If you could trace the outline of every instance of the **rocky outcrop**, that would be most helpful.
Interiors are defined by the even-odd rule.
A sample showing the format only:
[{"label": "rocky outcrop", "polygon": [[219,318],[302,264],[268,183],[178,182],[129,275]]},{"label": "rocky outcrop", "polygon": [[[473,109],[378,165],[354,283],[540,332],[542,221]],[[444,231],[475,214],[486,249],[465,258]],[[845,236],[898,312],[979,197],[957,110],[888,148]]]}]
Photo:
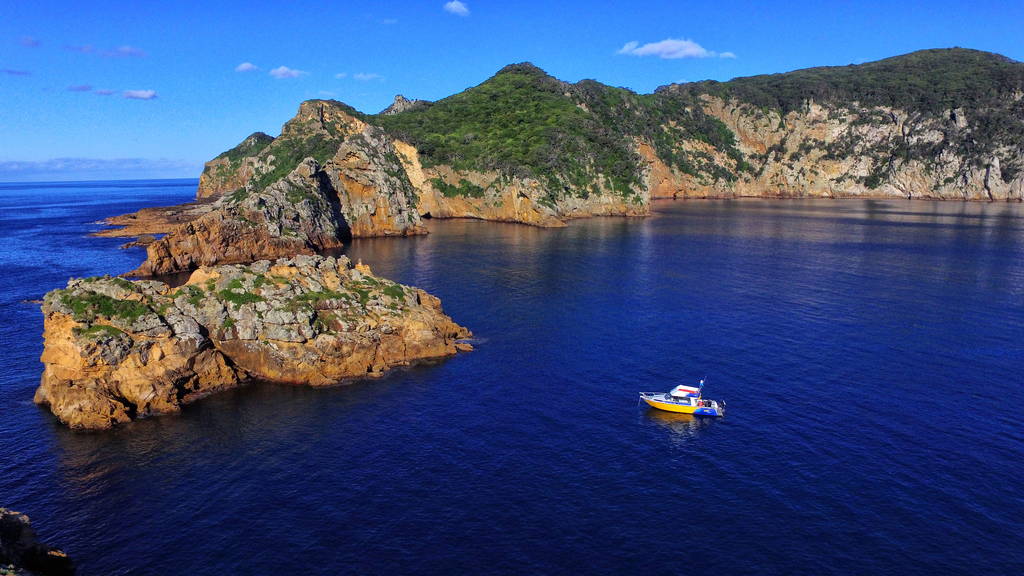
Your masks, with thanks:
[{"label": "rocky outcrop", "polygon": [[216,201],[212,210],[193,221],[179,226],[160,239],[147,246],[147,260],[131,275],[140,276],[153,276],[193,270],[199,267],[230,263],[241,263],[300,254],[311,254],[315,251],[340,247],[350,234],[340,210],[339,200],[314,160],[308,158],[284,178],[258,192],[248,193],[244,190]]},{"label": "rocky outcrop", "polygon": [[426,233],[416,206],[419,200],[387,135],[352,115],[344,106],[321,101],[303,102],[298,115],[285,125],[278,139],[252,137],[206,166],[198,194],[201,200],[187,209],[149,209],[107,221],[126,228],[102,233],[110,236],[167,234],[147,245],[147,260],[131,275],[150,276],[190,271],[200,266],[248,262],[337,248],[352,237],[416,235]]},{"label": "rocky outcrop", "polygon": [[360,132],[345,139],[323,169],[333,189],[337,191],[340,209],[353,237],[425,235],[426,229],[421,225],[420,214],[416,207],[419,202],[417,191],[412,185],[394,146],[394,141],[378,128],[365,125]]},{"label": "rocky outcrop", "polygon": [[143,241],[144,236],[162,235],[170,232],[179,226],[191,222],[215,209],[214,204],[210,198],[206,198],[190,203],[176,206],[144,208],[134,213],[115,216],[104,219],[101,223],[112,227],[90,234],[99,237],[135,238],[139,245],[148,245],[153,240]]},{"label": "rocky outcrop", "polygon": [[197,194],[197,200],[217,196],[226,191],[232,191],[242,187],[254,176],[259,166],[257,155],[274,141],[273,137],[261,132],[256,132],[248,137],[236,147],[223,153],[213,160],[206,164],[200,178]]},{"label": "rocky outcrop", "polygon": [[381,112],[382,115],[393,115],[429,105],[428,101],[415,99],[411,100],[398,93],[394,98],[393,103]]},{"label": "rocky outcrop", "polygon": [[59,420],[72,428],[103,429],[141,417],[179,411],[183,405],[214,392],[234,387],[250,379],[317,386],[334,384],[345,378],[382,375],[389,368],[424,359],[454,355],[457,341],[471,334],[443,313],[439,300],[423,291],[373,276],[366,268],[354,269],[346,257],[298,256],[290,259],[198,268],[183,286],[172,288],[161,282],[104,277],[72,280],[65,289],[52,291],[44,298],[44,371],[34,400],[49,407]]},{"label": "rocky outcrop", "polygon": [[0,507],[0,574],[35,574],[39,576],[72,576],[76,571],[71,559],[62,551],[40,542],[27,515]]}]

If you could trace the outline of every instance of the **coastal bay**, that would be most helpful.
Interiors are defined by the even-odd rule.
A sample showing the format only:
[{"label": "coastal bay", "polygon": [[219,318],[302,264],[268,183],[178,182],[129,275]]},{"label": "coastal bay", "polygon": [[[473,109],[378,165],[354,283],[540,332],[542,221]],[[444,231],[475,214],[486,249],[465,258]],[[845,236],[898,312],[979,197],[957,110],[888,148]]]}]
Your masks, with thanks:
[{"label": "coastal bay", "polygon": [[[451,317],[471,328],[480,342],[474,353],[324,390],[257,383],[188,404],[177,416],[144,419],[101,434],[72,433],[30,401],[39,381],[43,318],[33,300],[74,278],[130,271],[144,258],[142,248],[116,249],[123,240],[87,237],[95,222],[118,211],[182,202],[194,197],[195,180],[170,182],[2,186],[3,254],[13,273],[3,278],[2,333],[6,370],[0,377],[0,489],[7,507],[28,513],[38,534],[73,557],[84,575],[114,572],[219,574],[226,571],[332,573],[341,565],[360,572],[402,571],[429,570],[502,574],[569,570],[584,556],[594,571],[756,572],[765,565],[785,565],[796,572],[820,573],[844,566],[867,572],[955,573],[965,545],[977,556],[969,571],[1006,572],[1021,563],[1017,520],[1023,513],[1017,488],[1004,478],[1018,473],[1024,446],[1013,407],[1023,399],[1015,378],[1024,339],[1024,214],[1018,204],[874,200],[727,200],[655,201],[647,219],[595,218],[553,229],[466,220],[429,220],[430,234],[405,238],[360,238],[342,249],[344,256],[372,264],[374,274],[438,295]],[[635,393],[707,376],[709,392],[728,401],[731,413],[717,423],[660,415],[636,408]],[[697,569],[682,559],[642,553],[671,539],[697,542],[719,562]],[[664,513],[666,497],[685,492],[705,520]],[[973,410],[962,410],[947,399],[966,398]]]}]

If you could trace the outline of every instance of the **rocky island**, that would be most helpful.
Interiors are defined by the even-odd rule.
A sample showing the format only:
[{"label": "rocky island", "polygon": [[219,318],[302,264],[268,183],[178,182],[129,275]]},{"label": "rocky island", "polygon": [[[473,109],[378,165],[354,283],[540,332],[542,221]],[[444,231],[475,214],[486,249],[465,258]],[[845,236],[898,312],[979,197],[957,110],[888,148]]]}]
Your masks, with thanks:
[{"label": "rocky island", "polygon": [[231,388],[253,379],[287,384],[330,385],[346,378],[378,376],[391,367],[453,355],[471,333],[443,313],[439,300],[423,291],[374,276],[366,266],[353,266],[346,257],[300,256],[287,259],[197,268],[183,286],[173,287],[155,280],[131,281],[114,277],[73,279],[66,288],[49,292],[44,299],[44,372],[34,401],[49,408],[63,424],[80,429],[104,429],[142,417],[179,411],[181,406],[211,393]]}]

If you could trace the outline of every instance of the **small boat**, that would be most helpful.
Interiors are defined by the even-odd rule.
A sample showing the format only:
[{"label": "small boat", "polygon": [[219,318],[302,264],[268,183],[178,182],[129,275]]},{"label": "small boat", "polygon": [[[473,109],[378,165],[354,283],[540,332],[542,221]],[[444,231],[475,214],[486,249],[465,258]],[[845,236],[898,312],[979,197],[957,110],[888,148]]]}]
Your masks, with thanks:
[{"label": "small boat", "polygon": [[667,393],[647,392],[640,392],[640,398],[650,406],[659,410],[703,416],[719,417],[724,416],[725,402],[703,399],[701,393],[705,380],[701,380],[698,387],[683,385],[678,385]]}]

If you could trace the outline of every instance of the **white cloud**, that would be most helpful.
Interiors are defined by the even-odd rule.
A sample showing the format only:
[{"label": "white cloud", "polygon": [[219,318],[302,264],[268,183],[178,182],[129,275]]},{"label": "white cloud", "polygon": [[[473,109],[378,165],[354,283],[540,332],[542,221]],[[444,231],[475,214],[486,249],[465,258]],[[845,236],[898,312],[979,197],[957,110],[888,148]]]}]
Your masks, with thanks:
[{"label": "white cloud", "polygon": [[347,73],[343,72],[342,73],[338,73],[333,76],[337,79],[345,79],[348,75]]},{"label": "white cloud", "polygon": [[294,69],[282,65],[269,71],[269,73],[272,77],[280,79],[295,78],[306,74],[305,71]]},{"label": "white cloud", "polygon": [[148,89],[146,90],[125,90],[123,94],[125,98],[129,99],[148,100],[156,99],[157,95],[155,90]]},{"label": "white cloud", "polygon": [[72,85],[67,88],[68,91],[75,92],[88,92],[92,91],[92,85]]},{"label": "white cloud", "polygon": [[379,74],[375,73],[357,73],[352,76],[355,80],[364,81],[379,80],[383,80],[383,76]]},{"label": "white cloud", "polygon": [[8,75],[15,76],[31,76],[31,72],[26,70],[10,69],[2,69],[0,71]]},{"label": "white cloud", "polygon": [[400,21],[399,20],[394,18],[388,18],[381,20],[381,24],[388,25],[392,25],[396,24]]},{"label": "white cloud", "polygon": [[464,17],[469,16],[470,11],[467,5],[459,0],[452,0],[444,4],[443,9],[447,12]]},{"label": "white cloud", "polygon": [[731,52],[724,52],[720,54],[706,49],[694,41],[687,39],[676,39],[670,38],[661,41],[643,44],[633,41],[627,43],[616,53],[637,56],[656,56],[663,59],[698,58],[711,58],[715,57],[728,58],[736,58],[735,54]]},{"label": "white cloud", "polygon": [[236,66],[234,70],[237,72],[243,72],[258,71],[259,67],[255,65],[250,62],[246,61]]},{"label": "white cloud", "polygon": [[103,96],[108,96],[113,94],[117,91],[109,89],[108,89],[98,89],[94,90],[95,94]]}]

